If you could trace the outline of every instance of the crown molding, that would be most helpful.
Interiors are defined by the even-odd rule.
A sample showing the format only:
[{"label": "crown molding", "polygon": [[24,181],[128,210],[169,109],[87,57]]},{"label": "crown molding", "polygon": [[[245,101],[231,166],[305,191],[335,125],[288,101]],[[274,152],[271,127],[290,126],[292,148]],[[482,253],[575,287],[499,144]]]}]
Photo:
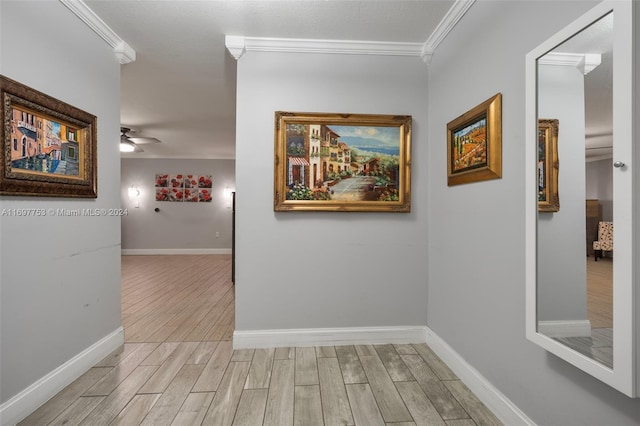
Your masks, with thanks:
[{"label": "crown molding", "polygon": [[97,15],[81,0],[58,0],[95,32],[99,36],[112,47],[117,61],[121,64],[126,64],[135,61],[136,57],[136,52],[123,40]]},{"label": "crown molding", "polygon": [[456,0],[436,29],[425,43],[363,41],[295,39],[246,37],[235,35],[225,35],[225,47],[237,61],[248,51],[308,53],[345,54],[400,56],[411,56],[420,57],[428,65],[437,47],[448,34],[476,0]]},{"label": "crown molding", "polygon": [[432,57],[436,49],[467,11],[475,2],[477,0],[456,0],[453,5],[424,44],[420,55],[425,63],[429,65]]},{"label": "crown molding", "polygon": [[248,37],[240,36],[225,36],[225,45],[235,59],[240,59],[247,51],[280,52],[304,53],[342,54],[361,55],[411,56],[420,57],[422,44],[416,43],[383,42],[371,41],[329,40],[297,39]]},{"label": "crown molding", "polygon": [[567,53],[549,52],[537,60],[539,64],[543,65],[564,66],[571,66],[575,67],[584,75],[588,74],[601,64],[601,54],[591,54]]}]

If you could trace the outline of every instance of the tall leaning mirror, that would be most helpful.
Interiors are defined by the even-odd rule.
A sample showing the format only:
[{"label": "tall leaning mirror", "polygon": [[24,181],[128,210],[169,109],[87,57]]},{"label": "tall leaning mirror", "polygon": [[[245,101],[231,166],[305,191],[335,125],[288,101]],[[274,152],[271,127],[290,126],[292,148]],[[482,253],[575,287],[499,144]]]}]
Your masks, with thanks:
[{"label": "tall leaning mirror", "polygon": [[628,1],[605,1],[527,54],[527,129],[526,141],[527,205],[526,220],[527,338],[554,354],[631,397],[636,397],[636,371],[633,293],[634,280],[633,231],[634,195],[633,191],[632,48],[632,3]]}]

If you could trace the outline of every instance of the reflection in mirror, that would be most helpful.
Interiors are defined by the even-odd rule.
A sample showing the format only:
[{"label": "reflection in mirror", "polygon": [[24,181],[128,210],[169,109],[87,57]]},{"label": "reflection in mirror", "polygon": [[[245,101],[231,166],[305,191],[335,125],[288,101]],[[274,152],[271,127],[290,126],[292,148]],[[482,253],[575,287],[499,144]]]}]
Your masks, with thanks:
[{"label": "reflection in mirror", "polygon": [[537,222],[537,331],[608,367],[613,369],[613,250],[605,235],[613,219],[613,183],[611,163],[613,142],[613,74],[613,13],[610,13],[537,59],[538,162],[539,210]]}]

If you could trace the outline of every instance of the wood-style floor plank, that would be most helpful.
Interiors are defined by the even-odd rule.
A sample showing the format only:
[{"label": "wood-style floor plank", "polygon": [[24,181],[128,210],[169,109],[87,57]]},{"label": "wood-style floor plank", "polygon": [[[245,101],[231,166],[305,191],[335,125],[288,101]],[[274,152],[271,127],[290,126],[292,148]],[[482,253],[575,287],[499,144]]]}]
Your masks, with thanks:
[{"label": "wood-style floor plank", "polygon": [[348,396],[350,402],[353,415],[356,425],[381,426],[385,425],[384,420],[377,405],[376,401],[369,384],[365,383],[358,383],[354,384],[349,384],[345,385]]},{"label": "wood-style floor plank", "polygon": [[250,362],[230,362],[217,391],[209,410],[204,418],[203,425],[218,426],[230,426],[233,421],[239,401],[241,397],[243,388],[250,366]]},{"label": "wood-style floor plank", "polygon": [[268,389],[271,377],[272,365],[274,361],[275,351],[274,347],[269,349],[256,349],[253,355],[251,365],[244,388],[247,389]]},{"label": "wood-style floor plank", "polygon": [[64,411],[50,423],[33,423],[34,425],[39,424],[46,424],[50,426],[75,426],[81,423],[106,397],[102,396],[96,397],[80,397]]},{"label": "wood-style floor plank", "polygon": [[403,360],[424,392],[432,403],[443,419],[456,419],[467,418],[470,417],[442,382],[427,364],[421,356],[417,355],[401,355]]},{"label": "wood-style floor plank", "polygon": [[172,426],[192,426],[201,425],[215,395],[215,392],[201,392],[199,393],[190,393],[183,404],[172,423]]},{"label": "wood-style floor plank", "polygon": [[[57,394],[46,403],[36,410],[30,415],[20,422],[20,426],[35,425],[40,425],[49,423],[75,402],[90,388],[94,385],[113,369],[106,367],[94,367],[88,371]],[[83,401],[82,404],[89,404],[89,401]]]},{"label": "wood-style floor plank", "polygon": [[422,390],[417,382],[413,381],[411,382],[397,382],[396,386],[402,398],[410,412],[417,426],[445,426],[444,420],[440,416],[438,412],[429,399]]},{"label": "wood-style floor plank", "polygon": [[317,359],[323,413],[324,417],[324,423],[332,425],[354,425],[354,423],[348,398],[337,358],[323,358]]},{"label": "wood-style floor plank", "polygon": [[467,386],[459,380],[453,381],[445,381],[444,384],[452,394],[460,403],[478,426],[497,426],[502,424],[473,393],[469,390]]},{"label": "wood-style floor plank", "polygon": [[303,385],[301,386],[295,386],[294,393],[294,426],[324,426],[323,418],[320,391],[319,385]]},{"label": "wood-style floor plank", "polygon": [[177,374],[189,358],[199,344],[198,342],[182,342],[172,353],[145,384],[140,390],[140,393],[160,393],[164,392]]},{"label": "wood-style floor plank", "polygon": [[133,398],[142,386],[153,374],[157,368],[156,366],[139,366],[91,412],[89,416],[82,421],[79,425],[88,426],[102,424],[108,424],[115,419],[122,410]]},{"label": "wood-style floor plank", "polygon": [[[498,421],[468,390],[426,344],[414,345],[409,344],[270,348],[233,350],[232,338],[235,327],[235,291],[230,279],[230,255],[187,255],[183,256],[122,256],[122,318],[126,344],[114,351],[21,422],[19,426],[32,425],[63,426],[121,424],[125,425],[180,426],[220,425],[275,426],[312,425],[404,426],[429,424],[453,426],[492,425]],[[606,350],[612,338],[608,329],[600,329],[593,338],[594,350]]]},{"label": "wood-style floor plank", "polygon": [[356,350],[354,346],[339,346],[335,348],[345,384],[363,383],[367,383],[367,379]]},{"label": "wood-style floor plank", "polygon": [[250,426],[261,425],[263,422],[265,411],[265,407],[267,399],[268,389],[264,388],[259,388],[257,389],[245,389],[242,393],[234,419],[233,426]]},{"label": "wood-style floor plank", "polygon": [[413,347],[429,366],[433,372],[437,375],[440,380],[457,380],[458,378],[442,360],[424,343],[422,344],[414,344]]},{"label": "wood-style floor plank", "polygon": [[393,346],[394,345],[373,345],[376,351],[386,368],[391,378],[394,382],[399,381],[411,381],[415,379],[398,354]]},{"label": "wood-style floor plank", "polygon": [[157,345],[156,343],[143,343],[133,352],[116,366],[106,375],[98,381],[95,385],[85,392],[84,396],[106,396],[110,394],[136,369],[149,354],[153,352]]},{"label": "wood-style floor plank", "polygon": [[360,359],[365,372],[381,413],[386,422],[394,422],[411,421],[412,417],[403,402],[380,358],[377,356],[361,356]]},{"label": "wood-style floor plank", "polygon": [[292,359],[276,359],[273,364],[273,368],[264,421],[264,426],[289,426],[293,424],[294,412],[294,379],[295,361]]},{"label": "wood-style floor plank", "polygon": [[110,424],[111,425],[127,426],[132,425],[139,425],[145,417],[151,408],[161,396],[160,394],[136,394],[127,405]]},{"label": "wood-style floor plank", "polygon": [[187,364],[182,367],[173,380],[155,403],[152,408],[144,419],[142,425],[150,426],[165,425],[171,424],[184,402],[187,398],[193,386],[204,368],[204,365],[191,365]]},{"label": "wood-style floor plank", "polygon": [[205,367],[200,377],[194,386],[192,392],[206,392],[217,391],[219,384],[230,361],[233,353],[232,345],[231,342],[220,342]]},{"label": "wood-style floor plank", "polygon": [[296,347],[295,370],[295,384],[302,386],[319,384],[318,375],[316,352],[314,347]]}]

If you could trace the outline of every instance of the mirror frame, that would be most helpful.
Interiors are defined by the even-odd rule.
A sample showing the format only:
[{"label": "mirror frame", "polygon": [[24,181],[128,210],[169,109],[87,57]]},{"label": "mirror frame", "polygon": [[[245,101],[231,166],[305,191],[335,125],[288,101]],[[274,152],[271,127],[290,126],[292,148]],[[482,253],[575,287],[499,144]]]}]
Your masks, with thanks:
[{"label": "mirror frame", "polygon": [[633,75],[633,0],[615,1],[605,0],[528,53],[526,57],[526,91],[525,95],[526,141],[525,169],[526,175],[525,234],[526,338],[543,348],[630,397],[638,397],[636,386],[636,320],[634,313],[635,282],[639,269],[632,260],[636,258],[633,251],[638,247],[635,225],[632,218],[636,217],[639,210],[637,197],[629,200],[630,211],[623,211],[623,216],[616,213],[614,219],[631,221],[628,235],[620,233],[615,234],[616,244],[626,248],[615,253],[623,265],[629,265],[628,271],[614,266],[613,312],[613,368],[609,368],[537,331],[537,219],[538,215],[537,184],[537,59],[541,57],[610,12],[614,12],[614,34],[613,107],[614,111],[613,122],[616,141],[624,141],[614,144],[614,157],[624,161],[630,170],[619,171],[629,173],[628,178],[617,180],[615,187],[631,197],[634,193],[632,185],[637,174],[633,169]]}]

